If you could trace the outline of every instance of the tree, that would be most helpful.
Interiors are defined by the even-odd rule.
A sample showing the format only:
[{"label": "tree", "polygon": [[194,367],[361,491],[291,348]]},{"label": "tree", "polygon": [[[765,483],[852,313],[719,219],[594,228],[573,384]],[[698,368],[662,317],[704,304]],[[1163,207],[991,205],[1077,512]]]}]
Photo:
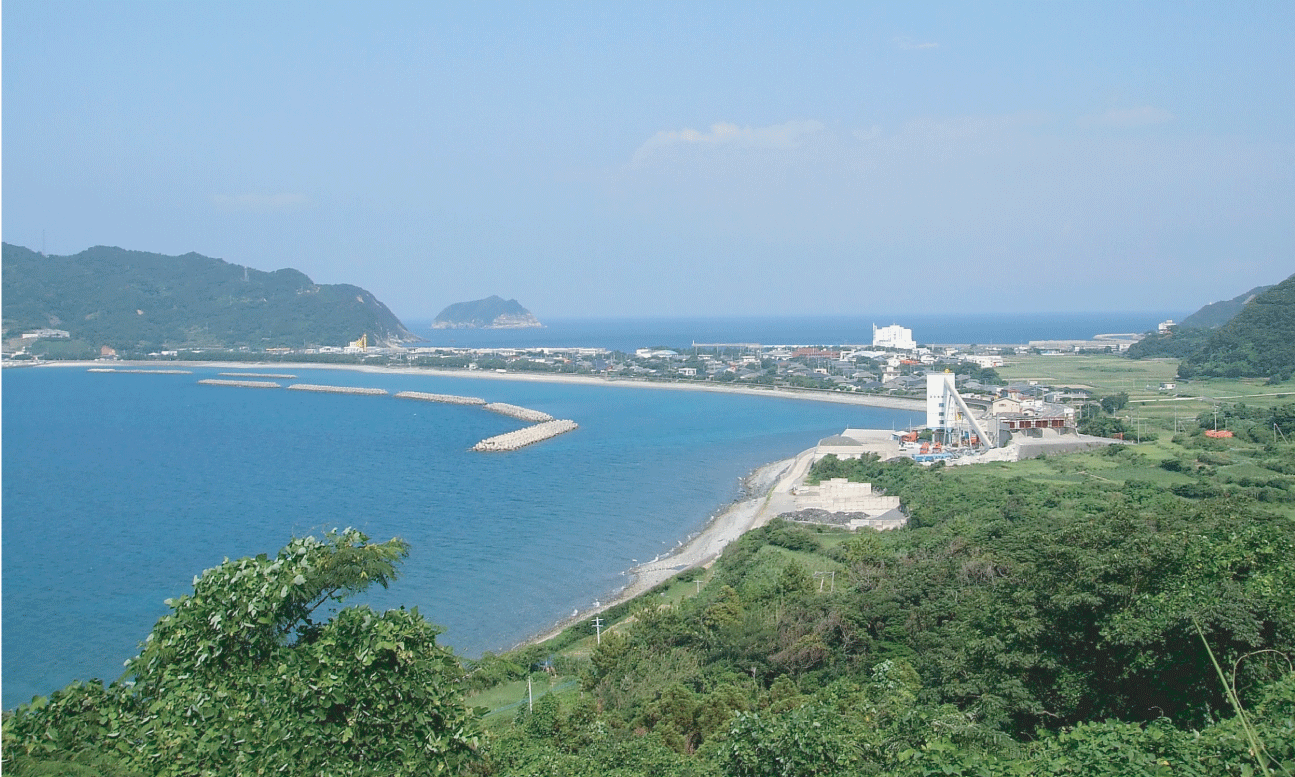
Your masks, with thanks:
[{"label": "tree", "polygon": [[1096,416],[1086,421],[1080,425],[1078,431],[1083,434],[1106,437],[1114,437],[1127,434],[1130,430],[1121,419],[1109,416]]},{"label": "tree", "polygon": [[1116,394],[1105,396],[1100,399],[1100,404],[1103,410],[1109,414],[1113,414],[1127,406],[1129,397],[1127,392],[1120,392]]},{"label": "tree", "polygon": [[2,733],[6,768],[14,758],[62,759],[89,754],[113,755],[130,768],[146,774],[433,774],[451,772],[474,755],[478,744],[474,716],[464,705],[454,683],[462,673],[452,652],[434,642],[438,630],[413,610],[374,611],[365,606],[341,608],[331,620],[316,622],[312,616],[326,603],[339,603],[375,582],[386,588],[409,548],[400,538],[373,545],[360,531],[348,530],[294,540],[272,560],[263,555],[226,562],[194,578],[194,593],[166,602],[172,611],[159,620],[121,680],[105,688],[99,682],[79,683],[18,709]]},{"label": "tree", "polygon": [[843,730],[841,716],[831,709],[818,705],[805,705],[788,713],[777,715],[754,713],[740,713],[732,719],[727,737],[717,752],[722,773],[731,777],[793,777],[846,774],[857,757],[856,748]]}]

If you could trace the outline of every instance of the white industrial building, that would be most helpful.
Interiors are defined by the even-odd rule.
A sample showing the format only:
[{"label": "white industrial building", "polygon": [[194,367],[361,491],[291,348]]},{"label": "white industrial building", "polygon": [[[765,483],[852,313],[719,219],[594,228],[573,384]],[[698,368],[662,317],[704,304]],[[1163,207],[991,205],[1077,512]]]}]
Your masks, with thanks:
[{"label": "white industrial building", "polygon": [[879,328],[873,324],[873,347],[891,348],[903,350],[915,350],[917,345],[913,338],[911,329],[905,328],[898,325],[892,325]]}]

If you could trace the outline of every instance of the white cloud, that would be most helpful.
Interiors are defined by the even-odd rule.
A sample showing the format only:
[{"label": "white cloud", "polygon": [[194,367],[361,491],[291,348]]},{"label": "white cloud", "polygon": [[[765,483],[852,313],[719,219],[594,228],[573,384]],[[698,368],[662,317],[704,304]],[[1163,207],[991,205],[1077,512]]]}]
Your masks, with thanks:
[{"label": "white cloud", "polygon": [[299,210],[309,205],[310,201],[305,195],[292,193],[244,193],[235,195],[225,194],[216,194],[212,196],[212,201],[220,210],[239,212],[270,213]]},{"label": "white cloud", "polygon": [[635,165],[642,164],[658,153],[673,148],[730,148],[753,149],[788,149],[797,147],[804,138],[821,132],[825,127],[820,121],[804,120],[763,127],[742,127],[729,123],[719,123],[712,125],[708,133],[690,129],[661,131],[652,136],[634,152],[633,161]]},{"label": "white cloud", "polygon": [[1174,115],[1166,110],[1151,106],[1143,106],[1134,108],[1114,109],[1098,114],[1087,116],[1080,119],[1080,124],[1086,126],[1101,126],[1119,128],[1133,128],[1164,123],[1175,119]]},{"label": "white cloud", "polygon": [[940,44],[936,42],[919,42],[909,37],[895,37],[895,44],[902,50],[927,50],[939,48]]}]

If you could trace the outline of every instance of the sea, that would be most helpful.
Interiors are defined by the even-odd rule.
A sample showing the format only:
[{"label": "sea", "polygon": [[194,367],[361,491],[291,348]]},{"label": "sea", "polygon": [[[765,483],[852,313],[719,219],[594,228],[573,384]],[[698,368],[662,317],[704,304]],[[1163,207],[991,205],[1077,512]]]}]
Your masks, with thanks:
[{"label": "sea", "polygon": [[[439,639],[467,658],[506,649],[612,597],[628,583],[627,569],[672,551],[740,495],[742,478],[762,464],[789,457],[848,427],[900,428],[923,420],[906,411],[738,394],[295,367],[195,367],[185,374],[101,373],[81,365],[4,369],[2,379],[3,708],[10,709],[79,679],[115,680],[166,607],[163,600],[189,592],[195,575],[230,558],[275,552],[293,537],[356,526],[378,542],[399,535],[412,549],[391,589],[365,592],[352,602],[380,608],[411,606],[444,630]],[[871,318],[557,321],[535,330],[431,330],[427,321],[412,327],[434,345],[636,348],[726,342],[827,345],[871,342]],[[579,423],[579,430],[515,452],[489,455],[468,450],[481,439],[521,427],[521,422],[473,407],[366,396],[201,385],[197,381],[223,372],[294,373],[297,382],[468,395],[532,408]],[[920,342],[998,343],[1087,338],[1097,333],[1146,331],[1173,313],[904,319]]]}]

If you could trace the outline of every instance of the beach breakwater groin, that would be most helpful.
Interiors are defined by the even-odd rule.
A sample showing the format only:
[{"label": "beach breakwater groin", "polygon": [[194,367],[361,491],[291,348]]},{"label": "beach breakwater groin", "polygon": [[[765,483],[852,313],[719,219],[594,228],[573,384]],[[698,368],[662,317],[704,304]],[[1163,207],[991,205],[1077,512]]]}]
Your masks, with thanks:
[{"label": "beach breakwater groin", "polygon": [[385,389],[375,388],[340,386],[335,386],[311,384],[293,384],[286,387],[290,390],[309,391],[313,392],[364,395],[385,395],[389,393]]},{"label": "beach breakwater groin", "polygon": [[485,452],[510,451],[549,439],[578,428],[578,424],[570,420],[549,420],[515,431],[485,439],[473,446],[472,450]]},{"label": "beach breakwater groin", "polygon": [[505,403],[489,403],[484,405],[484,409],[521,420],[533,423],[541,423],[553,421],[553,416],[543,412]]},{"label": "beach breakwater groin", "polygon": [[237,380],[213,379],[203,379],[198,381],[199,384],[208,385],[226,386],[256,388],[281,388],[280,383],[269,381]]},{"label": "beach breakwater groin", "polygon": [[482,406],[487,404],[483,398],[442,394],[438,394],[414,391],[400,391],[393,396],[397,397],[432,402],[449,404]]}]

